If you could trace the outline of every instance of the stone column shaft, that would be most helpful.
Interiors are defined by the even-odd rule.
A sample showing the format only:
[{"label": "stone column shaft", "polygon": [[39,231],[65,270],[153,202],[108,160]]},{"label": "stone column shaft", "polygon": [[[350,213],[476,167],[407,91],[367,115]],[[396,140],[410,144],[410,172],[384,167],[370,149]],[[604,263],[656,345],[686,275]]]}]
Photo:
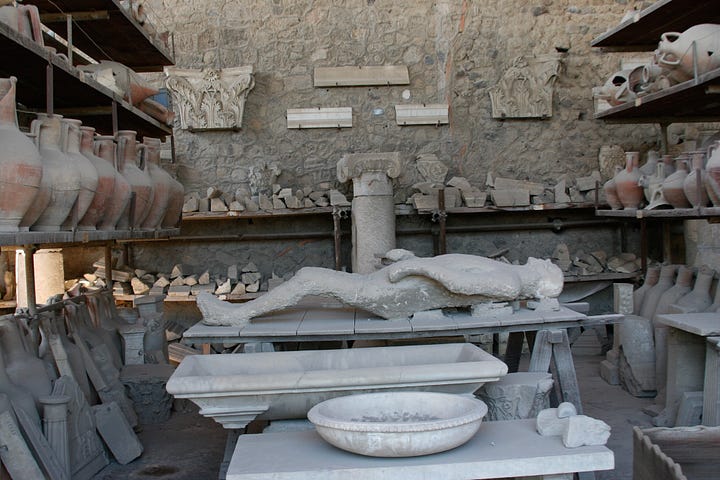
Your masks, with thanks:
[{"label": "stone column shaft", "polygon": [[69,479],[71,474],[70,463],[69,435],[67,422],[68,412],[68,405],[71,399],[69,395],[56,395],[39,398],[40,402],[43,406],[43,432]]}]

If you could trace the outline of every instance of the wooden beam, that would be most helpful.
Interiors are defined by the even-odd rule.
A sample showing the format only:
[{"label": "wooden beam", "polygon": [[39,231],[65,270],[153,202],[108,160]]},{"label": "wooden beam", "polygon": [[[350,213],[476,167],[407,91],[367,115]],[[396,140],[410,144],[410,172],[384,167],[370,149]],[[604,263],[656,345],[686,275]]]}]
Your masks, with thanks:
[{"label": "wooden beam", "polygon": [[60,23],[65,23],[66,21],[67,15],[71,15],[73,21],[84,21],[107,20],[110,18],[108,10],[102,10],[100,11],[73,12],[61,13],[45,13],[40,15],[41,22],[45,24]]}]

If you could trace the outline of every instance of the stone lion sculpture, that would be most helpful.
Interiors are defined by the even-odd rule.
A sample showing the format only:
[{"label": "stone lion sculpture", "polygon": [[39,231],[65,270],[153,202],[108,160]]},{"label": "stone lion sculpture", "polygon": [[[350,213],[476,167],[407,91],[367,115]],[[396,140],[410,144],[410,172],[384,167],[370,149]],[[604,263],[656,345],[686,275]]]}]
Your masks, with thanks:
[{"label": "stone lion sculpture", "polygon": [[245,326],[253,318],[296,305],[303,297],[311,295],[333,298],[349,306],[363,309],[386,319],[406,318],[418,312],[449,307],[466,307],[496,301],[554,298],[561,293],[563,286],[563,274],[559,267],[546,260],[529,258],[525,265],[513,265],[480,256],[461,254],[449,254],[426,258],[417,257],[407,250],[395,249],[386,254],[385,259],[393,263],[369,274],[347,273],[324,268],[310,267],[301,268],[293,278],[253,301],[242,304],[232,304],[218,299],[210,294],[198,294],[197,304],[203,316],[203,324]]}]

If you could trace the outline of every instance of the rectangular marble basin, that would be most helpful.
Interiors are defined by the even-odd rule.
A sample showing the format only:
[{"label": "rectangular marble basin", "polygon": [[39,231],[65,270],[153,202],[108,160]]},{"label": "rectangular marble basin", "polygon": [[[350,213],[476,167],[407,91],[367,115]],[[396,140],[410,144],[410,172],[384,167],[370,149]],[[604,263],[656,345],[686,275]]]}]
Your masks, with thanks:
[{"label": "rectangular marble basin", "polygon": [[358,393],[411,390],[463,394],[472,393],[485,383],[495,381],[507,373],[507,365],[472,343],[449,344],[267,353],[200,355],[186,357],[167,382],[167,391],[176,397],[189,399],[199,406],[201,414],[212,418],[227,428],[243,428],[255,418],[271,420],[305,418],[308,410],[318,403],[331,398]]}]

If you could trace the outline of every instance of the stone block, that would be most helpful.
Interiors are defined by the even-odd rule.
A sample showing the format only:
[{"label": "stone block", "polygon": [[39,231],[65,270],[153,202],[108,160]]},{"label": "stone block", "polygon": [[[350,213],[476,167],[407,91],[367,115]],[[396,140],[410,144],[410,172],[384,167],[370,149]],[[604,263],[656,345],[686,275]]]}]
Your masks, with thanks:
[{"label": "stone block", "polygon": [[552,374],[540,372],[519,372],[517,373],[510,373],[495,382],[488,382],[481,387],[476,394],[481,399],[487,404],[488,408],[487,420],[509,420],[534,418],[542,410],[549,406],[549,393],[553,385]]},{"label": "stone block", "polygon": [[259,270],[255,263],[253,262],[249,262],[249,263],[242,267],[240,271],[242,272],[240,273],[254,272],[258,272]]},{"label": "stone block", "polygon": [[207,189],[207,193],[206,198],[212,199],[221,197],[223,193],[223,191],[215,187],[212,186]]},{"label": "stone block", "polygon": [[557,414],[558,418],[566,418],[577,415],[576,407],[572,403],[568,402],[563,402],[558,405],[557,410]]},{"label": "stone block", "polygon": [[198,276],[193,274],[188,276],[184,278],[184,285],[191,286],[198,284]]},{"label": "stone block", "polygon": [[548,408],[539,412],[536,419],[536,428],[539,434],[543,436],[559,436],[563,434],[569,421],[568,418],[559,418],[557,412],[558,408]]},{"label": "stone block", "polygon": [[273,195],[272,198],[272,205],[273,209],[283,209],[287,208],[286,204],[285,203],[282,199],[275,195]]},{"label": "stone block", "polygon": [[255,293],[259,291],[260,283],[259,281],[252,283],[245,286],[246,291],[250,293]]},{"label": "stone block", "polygon": [[600,375],[608,384],[613,385],[619,385],[620,383],[619,370],[618,365],[606,359],[600,363]]},{"label": "stone block", "polygon": [[246,293],[246,289],[244,284],[240,282],[236,284],[236,285],[230,293],[233,295],[243,295]]},{"label": "stone block", "polygon": [[96,423],[96,427],[101,437],[117,461],[120,465],[125,465],[141,455],[143,451],[142,445],[124,416],[118,405],[114,402],[93,406],[92,408]]},{"label": "stone block", "polygon": [[183,204],[182,211],[184,213],[191,213],[199,211],[199,202],[197,198],[190,198]]},{"label": "stone block", "polygon": [[228,208],[225,202],[222,198],[212,198],[210,201],[210,211],[213,212],[227,212]]},{"label": "stone block", "polygon": [[239,274],[237,264],[233,264],[228,266],[227,271],[227,275],[228,279],[235,281],[238,281],[239,277]]},{"label": "stone block", "polygon": [[231,202],[228,207],[229,211],[237,212],[241,212],[245,210],[245,206],[240,202],[236,200],[232,202]]},{"label": "stone block", "polygon": [[493,178],[493,187],[498,190],[527,190],[529,195],[543,195],[545,188],[543,184],[522,180],[513,179],[498,177]]},{"label": "stone block", "polygon": [[183,275],[183,269],[181,264],[177,264],[173,266],[170,276],[171,279],[174,279],[178,277],[182,277]]},{"label": "stone block", "polygon": [[244,203],[245,209],[249,212],[258,212],[260,209],[259,203],[252,199],[246,199]]},{"label": "stone block", "polygon": [[205,270],[197,279],[197,283],[198,283],[202,285],[209,285],[210,283],[210,274],[208,270]]},{"label": "stone block", "polygon": [[469,182],[465,177],[459,177],[455,176],[450,179],[447,183],[449,186],[457,188],[463,192],[470,191],[474,189]]},{"label": "stone block", "polygon": [[138,295],[144,295],[148,293],[151,288],[138,278],[131,278],[131,285],[133,292],[133,294]]},{"label": "stone block", "polygon": [[604,422],[584,415],[576,415],[567,418],[568,422],[565,430],[562,435],[563,443],[567,448],[574,448],[587,445],[605,445],[610,435],[610,426]]},{"label": "stone block", "polygon": [[567,189],[566,180],[562,179],[556,184],[554,188],[554,199],[555,203],[571,203],[571,198],[567,193]]},{"label": "stone block", "polygon": [[328,198],[322,197],[314,202],[315,204],[315,206],[322,207],[326,207],[330,205],[330,202]]},{"label": "stone block", "polygon": [[246,272],[248,273],[243,273],[241,276],[241,281],[246,285],[254,283],[262,279],[262,274],[258,272]]},{"label": "stone block", "polygon": [[168,296],[173,297],[186,297],[190,295],[191,286],[182,285],[171,285],[168,290]]},{"label": "stone block", "polygon": [[213,294],[217,286],[214,281],[209,284],[205,285],[196,284],[190,287],[190,294],[194,296],[198,295],[200,293],[208,293]]},{"label": "stone block", "polygon": [[303,207],[303,203],[295,196],[291,196],[287,198],[286,197],[285,202],[287,208],[294,209],[298,209]]},{"label": "stone block", "polygon": [[413,204],[416,209],[421,210],[434,210],[438,208],[438,199],[437,195],[425,195],[422,194],[418,195],[413,195]]},{"label": "stone block", "polygon": [[487,193],[483,192],[478,189],[473,187],[469,190],[461,190],[461,195],[464,202],[467,207],[477,208],[484,207],[487,199]]},{"label": "stone block", "polygon": [[491,190],[491,198],[494,205],[500,207],[526,206],[530,205],[529,191],[524,189],[496,189]]},{"label": "stone block", "polygon": [[268,196],[263,194],[259,194],[258,197],[258,201],[259,209],[266,211],[270,211],[273,210],[273,203]]},{"label": "stone block", "polygon": [[185,285],[184,281],[185,281],[184,277],[180,276],[181,277],[177,277],[172,280],[169,285],[172,287],[175,286],[181,286]]},{"label": "stone block", "polygon": [[230,279],[228,279],[220,285],[218,287],[215,292],[216,295],[225,294],[229,294],[232,290],[232,284]]},{"label": "stone block", "polygon": [[334,190],[330,190],[329,195],[330,204],[333,206],[350,206],[351,204],[347,199],[344,194],[338,191],[333,189]]},{"label": "stone block", "polygon": [[274,194],[280,198],[285,199],[284,200],[293,196],[293,192],[291,188],[284,188]]},{"label": "stone block", "polygon": [[210,210],[210,199],[206,198],[202,198],[197,201],[198,205],[198,211],[201,212],[209,212]]}]

